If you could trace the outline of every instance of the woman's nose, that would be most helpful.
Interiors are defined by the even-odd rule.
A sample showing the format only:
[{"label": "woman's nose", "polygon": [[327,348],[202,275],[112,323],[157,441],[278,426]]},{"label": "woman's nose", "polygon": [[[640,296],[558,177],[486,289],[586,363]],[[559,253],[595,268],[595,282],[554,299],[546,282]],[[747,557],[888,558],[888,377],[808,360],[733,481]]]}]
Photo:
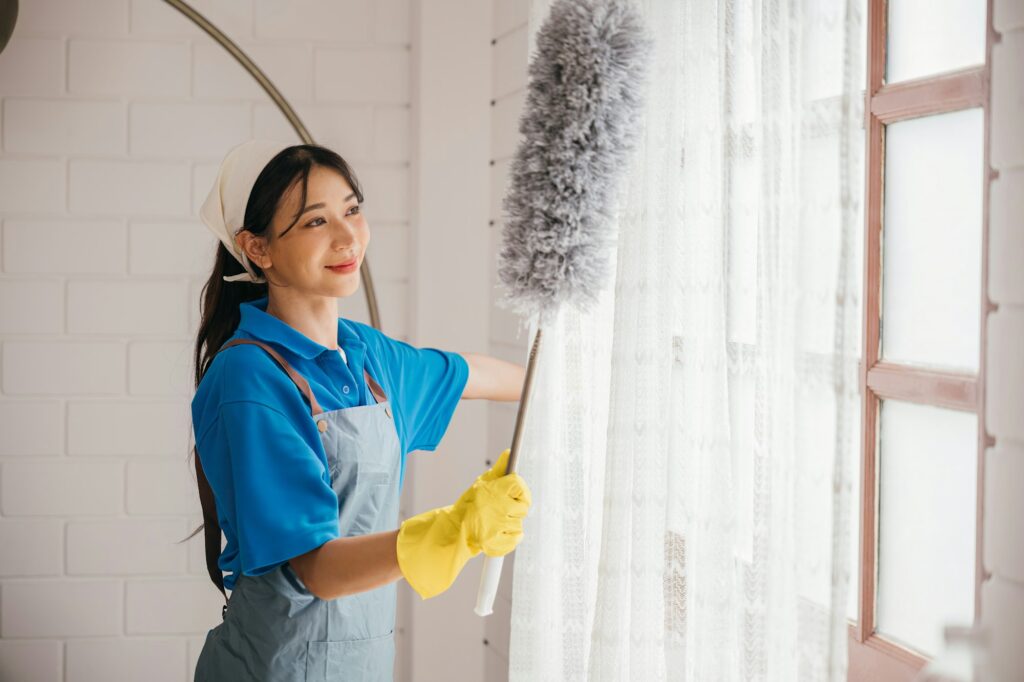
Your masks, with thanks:
[{"label": "woman's nose", "polygon": [[356,240],[356,236],[354,228],[349,225],[347,221],[342,220],[336,223],[336,227],[333,231],[333,243],[336,248],[345,248],[354,244]]},{"label": "woman's nose", "polygon": [[354,240],[346,238],[345,239],[337,238],[332,242],[333,250],[338,251],[353,251],[355,243]]}]

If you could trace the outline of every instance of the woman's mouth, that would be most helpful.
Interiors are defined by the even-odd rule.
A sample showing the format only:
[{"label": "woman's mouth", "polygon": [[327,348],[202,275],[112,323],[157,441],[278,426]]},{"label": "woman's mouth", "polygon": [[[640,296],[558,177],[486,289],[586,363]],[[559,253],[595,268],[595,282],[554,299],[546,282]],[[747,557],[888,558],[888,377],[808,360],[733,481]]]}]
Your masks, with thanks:
[{"label": "woman's mouth", "polygon": [[349,273],[357,269],[358,259],[353,259],[350,261],[327,266],[326,267],[333,272],[341,274]]}]

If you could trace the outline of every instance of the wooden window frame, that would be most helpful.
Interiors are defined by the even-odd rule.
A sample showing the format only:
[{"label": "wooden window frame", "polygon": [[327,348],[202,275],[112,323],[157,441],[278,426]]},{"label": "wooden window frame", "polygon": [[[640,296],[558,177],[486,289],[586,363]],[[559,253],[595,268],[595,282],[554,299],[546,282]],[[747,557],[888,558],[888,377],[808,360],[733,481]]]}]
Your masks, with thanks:
[{"label": "wooden window frame", "polygon": [[[985,65],[889,85],[884,82],[887,40],[887,0],[868,0],[867,86],[865,96],[866,157],[863,338],[864,359],[860,367],[862,411],[862,440],[858,618],[849,628],[849,681],[867,680],[889,682],[911,680],[930,660],[876,632],[878,504],[878,473],[877,462],[879,403],[884,398],[975,412],[978,425],[977,456],[975,591],[974,622],[980,619],[981,585],[987,578],[983,563],[984,451],[994,443],[985,426],[986,317],[994,308],[988,297],[988,208],[991,173],[989,155],[991,50],[997,39],[992,22],[992,0],[987,0]],[[881,302],[884,143],[885,125],[900,121],[976,107],[983,108],[984,129],[983,196],[981,274],[980,355],[977,375],[927,370],[883,361],[879,358]]]}]

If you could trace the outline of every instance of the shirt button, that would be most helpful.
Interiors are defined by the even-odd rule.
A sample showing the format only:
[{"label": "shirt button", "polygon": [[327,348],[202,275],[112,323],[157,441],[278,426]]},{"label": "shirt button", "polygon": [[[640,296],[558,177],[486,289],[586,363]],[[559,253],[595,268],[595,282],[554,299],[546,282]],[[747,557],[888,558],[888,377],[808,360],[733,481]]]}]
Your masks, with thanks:
[{"label": "shirt button", "polygon": [[328,422],[324,419],[319,421],[317,426],[318,430],[322,433],[327,431],[328,427]]},{"label": "shirt button", "polygon": [[342,388],[343,393],[348,394],[350,390],[349,387],[350,386],[344,385]]}]

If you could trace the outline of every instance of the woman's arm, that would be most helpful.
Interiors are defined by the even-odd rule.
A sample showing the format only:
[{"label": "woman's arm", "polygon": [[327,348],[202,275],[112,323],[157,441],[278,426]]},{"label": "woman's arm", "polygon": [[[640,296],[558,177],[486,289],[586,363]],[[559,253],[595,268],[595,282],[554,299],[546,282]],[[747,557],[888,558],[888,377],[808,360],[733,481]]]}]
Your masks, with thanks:
[{"label": "woman's arm", "polygon": [[331,540],[311,551],[293,558],[288,562],[308,590],[320,599],[329,600],[373,589],[396,581],[404,577],[398,565],[396,549],[398,530]]},{"label": "woman's arm", "polygon": [[[373,589],[395,582],[403,577],[398,564],[396,548],[398,530],[331,540],[311,551],[292,558],[289,563],[310,592],[319,598],[329,600]],[[519,401],[525,376],[525,367],[481,354],[461,353],[469,367],[469,375],[461,398],[506,401]]]},{"label": "woman's arm", "polygon": [[461,398],[466,399],[483,399],[499,401],[516,401],[520,399],[526,371],[525,367],[482,354],[460,353],[469,366],[469,376]]}]

